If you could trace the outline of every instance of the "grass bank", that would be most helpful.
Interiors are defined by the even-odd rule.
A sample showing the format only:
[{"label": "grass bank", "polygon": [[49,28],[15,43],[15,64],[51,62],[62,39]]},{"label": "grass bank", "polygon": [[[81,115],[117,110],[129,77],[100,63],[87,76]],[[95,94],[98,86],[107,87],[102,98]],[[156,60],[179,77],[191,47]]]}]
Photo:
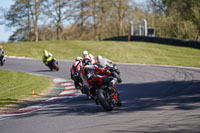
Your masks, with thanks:
[{"label": "grass bank", "polygon": [[82,56],[82,51],[87,50],[95,56],[100,55],[104,57],[108,58],[116,62],[132,63],[145,64],[153,64],[168,65],[185,66],[196,67],[200,67],[200,50],[191,48],[164,45],[160,44],[141,42],[126,42],[104,41],[86,41],[70,40],[68,41],[46,41],[36,42],[29,42],[11,43],[3,44],[5,51],[6,55],[27,56],[41,59],[43,49],[46,49],[52,52],[57,59],[74,60],[78,56]]},{"label": "grass bank", "polygon": [[21,99],[33,96],[32,93],[32,89],[33,87],[35,92],[34,96],[35,95],[39,94],[43,90],[47,89],[51,83],[51,81],[50,79],[45,77],[28,74],[20,72],[16,72],[6,71],[0,70],[0,107],[4,107],[3,106],[8,104],[12,104],[16,103],[19,99]]}]

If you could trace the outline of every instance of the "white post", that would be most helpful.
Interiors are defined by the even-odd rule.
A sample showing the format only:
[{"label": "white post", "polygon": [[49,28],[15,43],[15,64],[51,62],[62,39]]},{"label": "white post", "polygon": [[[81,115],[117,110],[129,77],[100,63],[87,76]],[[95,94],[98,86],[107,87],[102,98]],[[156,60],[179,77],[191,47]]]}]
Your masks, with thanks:
[{"label": "white post", "polygon": [[142,20],[144,21],[144,36],[147,36],[147,23],[146,19]]},{"label": "white post", "polygon": [[130,21],[131,27],[131,36],[135,35],[134,34],[134,26],[133,21]]},{"label": "white post", "polygon": [[139,23],[139,27],[138,28],[139,32],[139,36],[141,36],[141,23]]}]

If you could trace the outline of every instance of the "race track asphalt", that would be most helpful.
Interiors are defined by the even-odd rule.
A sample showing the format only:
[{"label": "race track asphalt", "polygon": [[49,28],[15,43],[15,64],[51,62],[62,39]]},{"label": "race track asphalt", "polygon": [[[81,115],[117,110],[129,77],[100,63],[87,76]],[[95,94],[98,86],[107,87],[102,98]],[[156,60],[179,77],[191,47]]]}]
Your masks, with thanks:
[{"label": "race track asphalt", "polygon": [[[0,119],[0,133],[79,133],[150,133],[195,133],[200,132],[200,69],[160,66],[122,64],[118,64],[123,82],[117,86],[121,98],[123,103],[123,107],[116,107],[112,112],[105,112],[100,105],[96,105],[94,101],[88,99],[84,94],[77,97],[44,107],[39,110],[26,114],[17,116],[13,116],[4,119]],[[0,66],[0,70],[6,70],[17,71],[40,74],[48,76],[59,77],[61,78],[70,79],[70,67],[72,63],[71,61],[59,61],[60,72],[52,72],[48,70],[48,68],[43,65],[41,60],[21,59],[7,59],[7,60],[4,66]]]}]

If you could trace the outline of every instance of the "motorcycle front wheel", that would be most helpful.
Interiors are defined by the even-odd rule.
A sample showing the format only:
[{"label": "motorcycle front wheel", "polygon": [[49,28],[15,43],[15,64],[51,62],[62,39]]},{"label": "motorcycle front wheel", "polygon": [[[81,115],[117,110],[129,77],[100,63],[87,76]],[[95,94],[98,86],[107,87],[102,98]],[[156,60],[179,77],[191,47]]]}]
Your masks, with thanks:
[{"label": "motorcycle front wheel", "polygon": [[106,94],[104,90],[100,89],[98,89],[97,92],[97,98],[102,106],[103,106],[104,110],[108,111],[112,111],[113,110],[113,106],[112,102],[110,102],[108,98],[108,94]]}]

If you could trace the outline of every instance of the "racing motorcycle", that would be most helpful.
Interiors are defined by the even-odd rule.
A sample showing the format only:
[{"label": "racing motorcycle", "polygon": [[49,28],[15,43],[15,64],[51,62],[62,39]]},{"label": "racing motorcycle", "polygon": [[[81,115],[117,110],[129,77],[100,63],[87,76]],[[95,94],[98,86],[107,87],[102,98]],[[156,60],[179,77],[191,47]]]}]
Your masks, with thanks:
[{"label": "racing motorcycle", "polygon": [[[104,110],[108,111],[112,111],[115,105],[116,106],[121,106],[121,102],[119,96],[119,94],[116,88],[116,85],[113,85],[111,90],[108,85],[110,83],[106,84],[100,84],[103,82],[100,82],[99,77],[94,77],[97,78],[90,81],[89,80],[89,84],[92,86],[91,91],[92,95],[93,93],[93,97],[97,105],[100,104],[104,109]],[[114,77],[109,77],[109,82],[112,82]]]},{"label": "racing motorcycle", "polygon": [[[89,79],[88,82],[90,88],[90,94],[88,93],[88,95],[92,96],[92,100],[93,98],[98,106],[99,103],[106,111],[112,111],[115,105],[116,106],[121,106],[121,102],[119,96],[119,94],[116,88],[115,82],[121,83],[120,73],[116,65],[110,65],[112,64],[108,65],[107,66],[105,70],[113,74],[109,75],[104,75],[100,73],[97,74],[97,72],[93,70],[86,71],[84,75]],[[101,76],[106,76],[108,77],[108,80],[104,81],[103,82],[102,77]],[[109,87],[112,82],[112,88],[109,88]],[[101,75],[100,77],[97,75]],[[85,91],[85,92],[89,92],[89,91]]]},{"label": "racing motorcycle", "polygon": [[5,62],[5,58],[3,52],[3,51],[0,50],[0,65],[3,66]]},{"label": "racing motorcycle", "polygon": [[53,59],[49,62],[47,66],[48,66],[51,71],[55,70],[58,71],[59,71],[58,61],[54,58],[55,59]]}]

